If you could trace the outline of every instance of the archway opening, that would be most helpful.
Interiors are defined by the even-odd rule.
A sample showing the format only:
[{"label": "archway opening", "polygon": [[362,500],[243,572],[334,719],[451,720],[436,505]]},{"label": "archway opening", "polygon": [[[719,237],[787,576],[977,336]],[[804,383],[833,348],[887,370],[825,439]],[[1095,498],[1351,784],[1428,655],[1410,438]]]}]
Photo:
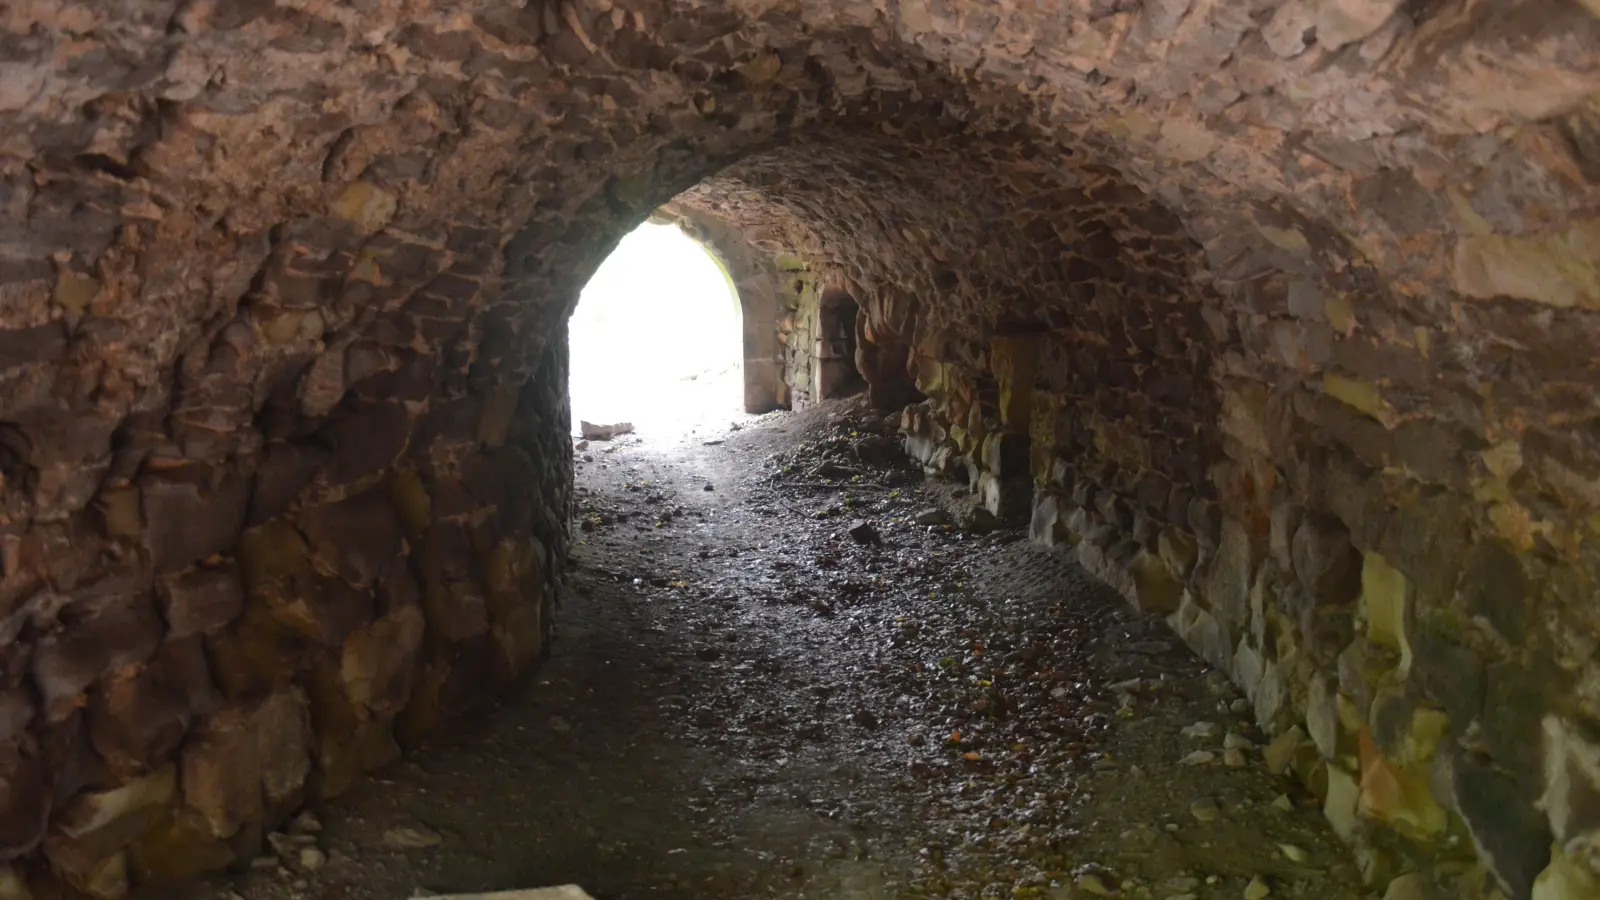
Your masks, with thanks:
[{"label": "archway opening", "polygon": [[738,294],[724,269],[704,247],[675,225],[646,222],[624,237],[584,288],[568,326],[571,355],[570,393],[574,428],[581,434],[583,421],[602,427],[627,423],[643,434],[679,437],[743,414],[742,317]]},{"label": "archway opening", "polygon": [[813,393],[818,400],[846,396],[860,392],[866,385],[857,368],[856,354],[857,320],[860,311],[858,301],[850,294],[841,290],[828,290],[822,297],[819,305],[817,338],[813,352],[816,360]]}]

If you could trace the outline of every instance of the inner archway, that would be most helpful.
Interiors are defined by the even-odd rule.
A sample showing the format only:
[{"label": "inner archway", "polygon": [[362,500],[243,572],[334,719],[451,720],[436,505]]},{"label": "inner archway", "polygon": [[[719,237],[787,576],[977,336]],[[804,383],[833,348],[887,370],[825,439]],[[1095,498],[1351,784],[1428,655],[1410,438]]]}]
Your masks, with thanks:
[{"label": "inner archway", "polygon": [[623,238],[583,290],[568,327],[571,353],[570,389],[574,424],[609,425],[626,422],[657,434],[684,433],[740,413],[742,393],[741,314],[738,294],[726,272],[704,247],[673,224],[646,222]]}]

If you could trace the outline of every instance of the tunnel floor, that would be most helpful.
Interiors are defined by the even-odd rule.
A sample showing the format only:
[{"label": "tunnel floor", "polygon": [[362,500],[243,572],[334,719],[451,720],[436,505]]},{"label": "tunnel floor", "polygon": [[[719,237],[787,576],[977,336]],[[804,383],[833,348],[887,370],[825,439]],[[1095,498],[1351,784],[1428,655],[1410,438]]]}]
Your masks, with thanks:
[{"label": "tunnel floor", "polygon": [[[860,463],[847,448],[857,443],[869,458],[891,446],[888,423],[843,400],[675,442],[632,437],[579,450],[578,510],[583,528],[549,661],[520,695],[314,813],[247,872],[158,895],[196,900],[373,900],[578,883],[600,900],[755,898],[1070,898],[1102,895],[1199,900],[1263,896],[1331,900],[1368,895],[1313,799],[1288,777],[1267,772],[1260,737],[1236,692],[1165,631],[1066,560],[1028,542],[1022,529],[969,529],[970,499],[905,469]],[[937,505],[952,511],[956,525],[917,525],[917,515]],[[882,544],[858,542],[848,531],[858,520],[870,521]]]}]

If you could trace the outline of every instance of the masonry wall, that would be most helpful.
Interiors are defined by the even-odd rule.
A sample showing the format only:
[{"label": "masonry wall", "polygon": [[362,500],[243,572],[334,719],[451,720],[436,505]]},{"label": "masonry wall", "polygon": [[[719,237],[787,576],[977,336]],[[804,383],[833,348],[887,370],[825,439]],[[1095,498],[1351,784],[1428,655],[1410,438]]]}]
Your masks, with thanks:
[{"label": "masonry wall", "polygon": [[56,0],[0,8],[0,856],[3,885],[112,898],[129,885],[241,860],[303,797],[334,792],[445,717],[482,702],[539,656],[562,563],[570,465],[562,324],[584,283],[621,236],[671,199],[717,214],[778,277],[772,353],[800,404],[809,298],[838,285],[862,302],[857,362],[882,406],[929,397],[906,418],[912,448],[1129,591],[1250,688],[1262,720],[1288,736],[1277,754],[1315,789],[1377,883],[1417,865],[1454,897],[1592,879],[1600,840],[1595,586],[1600,187],[1600,20],[1591,3],[1181,2],[1110,3],[608,0],[226,4]]}]

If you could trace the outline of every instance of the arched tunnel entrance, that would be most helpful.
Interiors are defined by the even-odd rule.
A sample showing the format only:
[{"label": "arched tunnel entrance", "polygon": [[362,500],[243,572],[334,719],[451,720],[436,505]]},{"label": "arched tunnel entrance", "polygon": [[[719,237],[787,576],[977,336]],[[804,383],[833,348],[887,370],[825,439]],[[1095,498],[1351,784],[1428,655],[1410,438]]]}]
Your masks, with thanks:
[{"label": "arched tunnel entrance", "polygon": [[585,286],[568,325],[571,359],[569,381],[573,413],[580,436],[584,436],[583,422],[592,425],[588,437],[623,424],[657,434],[686,434],[713,424],[722,425],[743,409],[746,395],[742,340],[744,303],[724,269],[703,247],[673,224],[647,223],[627,234]]},{"label": "arched tunnel entrance", "polygon": [[[1596,614],[1600,307],[1600,17],[1592,2],[902,3],[559,0],[323,4],[60,1],[0,9],[0,444],[0,897],[118,897],[232,869],[248,896],[388,896],[426,882],[451,892],[572,878],[614,897],[901,896],[1594,897],[1600,868],[1600,614]],[[787,412],[666,457],[646,447],[573,456],[567,321],[608,250],[652,215],[673,221],[714,252],[741,296],[744,409]],[[451,750],[469,720],[486,729],[478,750]],[[383,808],[423,792],[452,803]]]}]

